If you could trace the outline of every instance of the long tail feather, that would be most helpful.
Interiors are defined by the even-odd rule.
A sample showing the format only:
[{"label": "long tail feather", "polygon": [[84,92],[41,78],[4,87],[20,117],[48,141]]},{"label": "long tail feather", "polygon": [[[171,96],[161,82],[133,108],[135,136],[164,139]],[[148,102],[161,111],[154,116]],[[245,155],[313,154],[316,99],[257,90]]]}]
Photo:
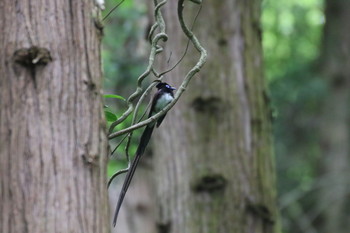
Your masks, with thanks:
[{"label": "long tail feather", "polygon": [[145,149],[147,146],[150,140],[151,136],[153,132],[154,127],[154,123],[152,126],[148,125],[145,129],[140,139],[139,145],[137,151],[136,150],[136,155],[142,155],[144,153]]},{"label": "long tail feather", "polygon": [[154,128],[154,124],[153,126],[147,126],[144,131],[141,137],[140,141],[135,157],[127,174],[124,182],[122,188],[118,201],[115,212],[113,221],[113,225],[115,226],[117,221],[118,214],[127,191],[131,181],[135,172],[140,159],[142,156],[148,144],[152,134]]}]

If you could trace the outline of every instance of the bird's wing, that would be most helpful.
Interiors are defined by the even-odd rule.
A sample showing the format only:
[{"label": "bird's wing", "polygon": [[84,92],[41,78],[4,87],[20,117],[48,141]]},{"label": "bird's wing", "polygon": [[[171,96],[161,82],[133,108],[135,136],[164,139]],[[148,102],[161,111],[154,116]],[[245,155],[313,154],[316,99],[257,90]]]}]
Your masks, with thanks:
[{"label": "bird's wing", "polygon": [[149,112],[148,117],[150,117],[156,113],[155,110],[155,108],[157,101],[159,98],[161,94],[160,90],[159,92],[158,90],[153,97],[152,100],[151,107]]},{"label": "bird's wing", "polygon": [[166,115],[166,112],[165,114],[158,118],[156,126],[159,127],[162,122],[164,119]]}]

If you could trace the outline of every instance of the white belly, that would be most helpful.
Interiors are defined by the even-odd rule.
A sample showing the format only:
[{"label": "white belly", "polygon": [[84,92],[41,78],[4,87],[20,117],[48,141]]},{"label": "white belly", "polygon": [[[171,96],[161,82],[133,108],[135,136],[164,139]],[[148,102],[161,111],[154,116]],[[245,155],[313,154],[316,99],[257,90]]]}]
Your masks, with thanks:
[{"label": "white belly", "polygon": [[173,98],[170,93],[167,93],[163,94],[161,98],[157,101],[157,103],[155,107],[155,112],[158,112],[171,102],[173,99]]}]

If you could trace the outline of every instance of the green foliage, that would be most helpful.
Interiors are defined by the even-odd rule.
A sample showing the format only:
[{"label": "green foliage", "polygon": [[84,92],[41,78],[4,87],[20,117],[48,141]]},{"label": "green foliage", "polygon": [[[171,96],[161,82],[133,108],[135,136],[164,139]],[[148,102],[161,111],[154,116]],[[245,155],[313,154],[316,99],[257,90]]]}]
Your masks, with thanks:
[{"label": "green foliage", "polygon": [[[113,91],[118,88],[118,94],[126,95],[130,93],[129,88],[130,85],[135,83],[135,81],[146,65],[143,53],[140,50],[140,45],[143,41],[144,35],[144,25],[140,25],[140,18],[145,16],[146,10],[144,4],[137,4],[131,0],[125,0],[118,8],[105,19],[104,24],[105,24],[104,33],[102,54],[103,62],[103,67],[105,75],[105,89]],[[106,10],[103,15],[105,15],[115,6],[121,1],[119,0],[106,1]]]},{"label": "green foliage", "polygon": [[[105,105],[105,111],[104,109],[105,115],[107,122],[113,122],[117,120],[118,119],[116,114],[113,113],[112,110],[109,109],[109,106]],[[104,98],[119,99],[125,101],[125,98],[119,95],[112,94],[111,94],[104,95]]]},{"label": "green foliage", "polygon": [[105,110],[106,121],[107,120],[109,122],[113,122],[117,120],[117,116],[113,113],[109,111]]},{"label": "green foliage", "polygon": [[267,78],[271,81],[277,78],[281,78],[288,72],[314,60],[318,55],[320,34],[324,21],[323,9],[321,0],[305,0],[301,1],[287,0],[263,0],[263,10],[262,21],[264,33],[263,36],[263,45]]},{"label": "green foliage", "polygon": [[107,171],[107,176],[109,177],[113,176],[116,172],[117,171],[118,171],[127,167],[127,163],[126,160],[116,161],[118,160],[110,160],[108,164]]},{"label": "green foliage", "polygon": [[126,99],[123,97],[119,95],[111,94],[108,94],[104,95],[104,98],[113,98],[123,100],[125,101]]},{"label": "green foliage", "polygon": [[284,231],[289,233],[304,232],[299,222],[305,221],[305,214],[313,201],[312,190],[317,178],[319,156],[320,152],[318,132],[322,102],[327,93],[325,82],[317,72],[317,59],[319,55],[322,28],[325,20],[321,0],[305,0],[301,1],[287,0],[264,0],[263,5],[263,15],[262,20],[264,32],[263,37],[263,45],[265,60],[265,75],[269,82],[273,106],[276,110],[276,117],[274,121],[275,146],[277,166],[279,201],[282,208],[282,220],[284,227]]}]

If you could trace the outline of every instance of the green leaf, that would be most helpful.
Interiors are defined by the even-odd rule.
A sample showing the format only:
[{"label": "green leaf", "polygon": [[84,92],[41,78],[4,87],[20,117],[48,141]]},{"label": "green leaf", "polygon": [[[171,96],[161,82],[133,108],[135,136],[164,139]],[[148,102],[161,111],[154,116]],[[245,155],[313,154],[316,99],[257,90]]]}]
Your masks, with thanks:
[{"label": "green leaf", "polygon": [[113,122],[117,120],[117,116],[113,113],[109,111],[106,111],[105,109],[105,115],[108,122]]},{"label": "green leaf", "polygon": [[127,100],[123,97],[118,95],[110,94],[106,94],[108,95],[104,95],[104,98],[113,98],[120,99],[124,101]]}]

